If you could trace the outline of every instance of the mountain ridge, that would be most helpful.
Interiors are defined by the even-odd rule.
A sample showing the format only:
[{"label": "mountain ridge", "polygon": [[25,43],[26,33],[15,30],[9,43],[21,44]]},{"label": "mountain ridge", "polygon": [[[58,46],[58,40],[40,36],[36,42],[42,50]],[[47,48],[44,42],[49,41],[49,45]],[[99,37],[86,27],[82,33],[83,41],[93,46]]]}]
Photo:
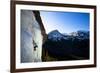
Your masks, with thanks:
[{"label": "mountain ridge", "polygon": [[58,30],[54,30],[49,33],[48,34],[48,39],[55,41],[59,41],[63,39],[65,40],[72,39],[76,39],[74,38],[82,40],[85,39],[89,39],[89,31],[84,31],[80,30],[82,31],[72,32],[68,34],[66,32],[66,35],[62,33],[61,34]]}]

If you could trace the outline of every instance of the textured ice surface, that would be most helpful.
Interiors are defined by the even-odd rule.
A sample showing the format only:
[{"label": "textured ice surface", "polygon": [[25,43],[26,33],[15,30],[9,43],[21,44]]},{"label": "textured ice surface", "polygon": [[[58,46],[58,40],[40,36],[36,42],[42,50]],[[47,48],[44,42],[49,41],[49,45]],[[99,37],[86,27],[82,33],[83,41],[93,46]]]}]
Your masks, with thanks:
[{"label": "textured ice surface", "polygon": [[[41,61],[42,49],[42,37],[40,27],[38,23],[35,18],[34,13],[30,10],[21,10],[21,62],[40,62]],[[37,44],[38,48],[37,46],[35,51],[34,49],[34,46]],[[33,39],[34,41],[36,44],[33,43]]]}]

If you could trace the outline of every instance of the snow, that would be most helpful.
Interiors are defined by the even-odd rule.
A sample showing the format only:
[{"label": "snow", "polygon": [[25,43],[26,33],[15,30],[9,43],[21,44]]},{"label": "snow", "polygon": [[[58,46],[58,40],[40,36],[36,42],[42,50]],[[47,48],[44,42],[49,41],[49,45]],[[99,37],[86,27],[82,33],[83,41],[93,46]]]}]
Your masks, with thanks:
[{"label": "snow", "polygon": [[63,39],[67,39],[67,37],[66,37],[59,32],[58,30],[55,30],[51,32],[48,34],[48,39],[53,39],[55,41]]},{"label": "snow", "polygon": [[51,31],[48,35],[48,39],[50,39],[54,41],[57,41],[63,39],[67,40],[70,39],[74,40],[76,38],[80,40],[87,39],[89,39],[89,31],[81,31],[73,32],[69,34],[65,33],[64,34],[59,32],[58,30],[55,30]]}]

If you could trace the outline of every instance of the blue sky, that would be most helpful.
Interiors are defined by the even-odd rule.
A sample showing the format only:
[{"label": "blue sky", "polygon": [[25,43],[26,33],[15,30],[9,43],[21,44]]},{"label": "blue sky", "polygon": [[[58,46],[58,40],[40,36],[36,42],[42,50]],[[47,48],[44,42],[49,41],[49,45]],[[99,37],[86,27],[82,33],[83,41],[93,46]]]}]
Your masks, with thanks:
[{"label": "blue sky", "polygon": [[82,13],[76,12],[56,12],[44,11],[40,11],[40,16],[41,14],[42,21],[46,30],[46,32],[47,34],[53,30],[57,30],[62,33],[69,33],[74,32],[80,30],[89,31],[89,22],[90,18],[88,17],[90,17],[89,13],[84,13],[80,12]]}]

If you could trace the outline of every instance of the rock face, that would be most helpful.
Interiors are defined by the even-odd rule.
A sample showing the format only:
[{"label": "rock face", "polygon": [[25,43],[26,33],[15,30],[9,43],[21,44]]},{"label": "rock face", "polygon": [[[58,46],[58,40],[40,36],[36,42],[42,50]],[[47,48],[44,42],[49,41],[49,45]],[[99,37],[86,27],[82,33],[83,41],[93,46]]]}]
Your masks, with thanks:
[{"label": "rock face", "polygon": [[45,39],[44,40],[45,37],[44,36],[46,35],[45,30],[43,26],[42,21],[40,15],[41,14],[37,11],[27,10],[21,10],[21,61],[22,63],[27,62],[41,62],[42,60],[42,45]]},{"label": "rock face", "polygon": [[43,36],[43,43],[46,41],[47,37],[47,35],[45,29],[43,25],[42,20],[40,16],[40,12],[38,11],[33,11],[33,12],[35,15],[35,17],[37,21],[40,25],[40,29],[42,30],[41,33]]}]

